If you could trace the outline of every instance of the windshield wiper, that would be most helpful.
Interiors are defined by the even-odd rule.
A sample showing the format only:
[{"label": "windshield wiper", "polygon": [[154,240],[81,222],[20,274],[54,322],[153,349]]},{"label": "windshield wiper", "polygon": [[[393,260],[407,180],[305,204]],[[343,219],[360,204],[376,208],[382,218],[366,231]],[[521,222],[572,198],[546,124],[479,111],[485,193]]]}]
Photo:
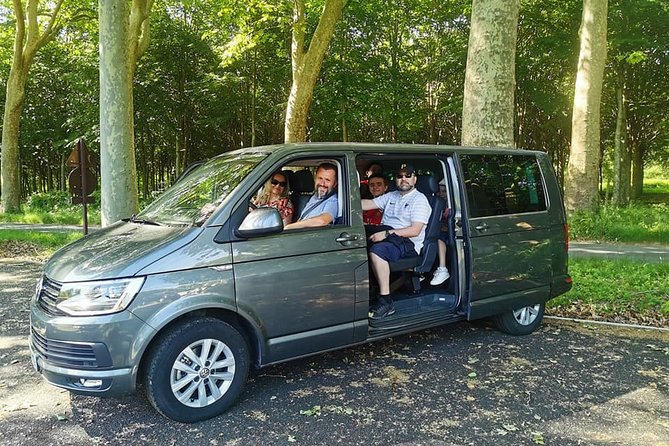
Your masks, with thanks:
[{"label": "windshield wiper", "polygon": [[138,219],[134,213],[130,218],[126,218],[122,219],[122,221],[135,223],[140,224],[152,225],[157,226],[162,226],[162,224],[154,221],[142,219]]}]

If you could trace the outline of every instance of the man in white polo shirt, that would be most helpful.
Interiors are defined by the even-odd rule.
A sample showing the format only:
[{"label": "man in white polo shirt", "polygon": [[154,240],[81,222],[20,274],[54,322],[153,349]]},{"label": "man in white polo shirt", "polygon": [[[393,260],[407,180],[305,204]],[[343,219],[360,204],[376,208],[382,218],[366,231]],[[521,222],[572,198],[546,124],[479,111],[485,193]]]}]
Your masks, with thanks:
[{"label": "man in white polo shirt", "polygon": [[391,315],[395,312],[394,304],[390,294],[390,263],[405,257],[411,257],[419,255],[425,235],[425,227],[429,220],[431,209],[427,197],[416,189],[417,176],[413,166],[403,164],[396,174],[395,179],[397,190],[380,196],[370,200],[362,200],[362,210],[382,209],[384,213],[381,225],[390,228],[373,234],[368,238],[372,244],[369,249],[370,262],[379,286],[379,300],[370,307],[370,318],[380,318]]}]

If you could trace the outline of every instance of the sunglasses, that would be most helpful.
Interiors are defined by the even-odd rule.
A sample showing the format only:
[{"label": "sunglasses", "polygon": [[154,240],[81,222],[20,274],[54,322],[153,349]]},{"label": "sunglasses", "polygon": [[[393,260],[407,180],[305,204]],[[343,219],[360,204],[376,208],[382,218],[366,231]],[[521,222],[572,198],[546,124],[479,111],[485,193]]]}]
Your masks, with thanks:
[{"label": "sunglasses", "polygon": [[412,178],[414,174],[412,173],[410,173],[405,174],[398,174],[396,178],[398,179],[402,179],[404,178],[408,179]]},{"label": "sunglasses", "polygon": [[275,179],[271,179],[271,184],[274,186],[278,185],[282,187],[286,187],[287,183],[284,181],[280,181]]}]

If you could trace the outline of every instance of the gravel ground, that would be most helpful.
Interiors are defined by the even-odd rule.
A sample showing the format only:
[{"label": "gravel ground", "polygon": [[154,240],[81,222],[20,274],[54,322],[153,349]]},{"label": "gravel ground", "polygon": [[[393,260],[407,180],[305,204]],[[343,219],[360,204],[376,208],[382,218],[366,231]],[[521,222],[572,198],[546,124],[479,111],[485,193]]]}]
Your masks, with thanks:
[{"label": "gravel ground", "polygon": [[191,445],[428,445],[561,445],[669,446],[669,337],[668,333],[546,321],[536,333],[525,337],[509,337],[494,330],[486,323],[460,323],[266,368],[253,374],[238,404],[222,416],[190,426],[176,423],[158,416],[141,394],[110,399],[75,396],[44,383],[30,365],[28,350],[28,304],[42,264],[31,259],[0,259],[0,433],[0,445],[126,445],[130,444]]}]

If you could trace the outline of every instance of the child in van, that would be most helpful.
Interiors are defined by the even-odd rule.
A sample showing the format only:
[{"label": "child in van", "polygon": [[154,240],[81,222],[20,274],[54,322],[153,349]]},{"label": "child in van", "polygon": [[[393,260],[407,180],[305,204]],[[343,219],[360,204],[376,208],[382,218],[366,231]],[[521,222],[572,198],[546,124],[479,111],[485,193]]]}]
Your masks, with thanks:
[{"label": "child in van", "polygon": [[[442,226],[438,238],[438,257],[439,265],[434,273],[432,279],[429,284],[435,286],[440,285],[446,281],[451,276],[446,266],[447,241],[449,236],[448,231],[448,217],[450,209],[446,206],[441,217]],[[440,190],[439,195],[447,201],[447,191],[445,179],[442,179],[439,183]]]}]

